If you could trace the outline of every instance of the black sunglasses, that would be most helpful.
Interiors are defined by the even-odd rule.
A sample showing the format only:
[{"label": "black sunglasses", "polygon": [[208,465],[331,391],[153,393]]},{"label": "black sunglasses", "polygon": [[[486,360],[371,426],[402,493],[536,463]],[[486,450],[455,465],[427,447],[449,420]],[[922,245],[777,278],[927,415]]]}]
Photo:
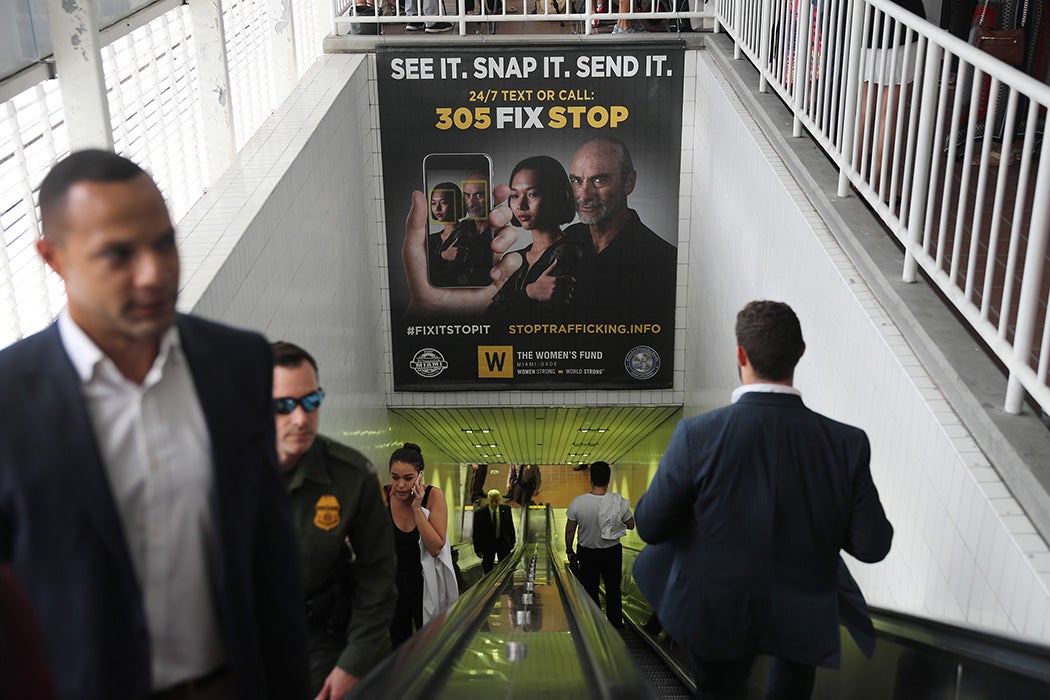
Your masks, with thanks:
[{"label": "black sunglasses", "polygon": [[287,397],[277,398],[273,399],[275,413],[283,415],[291,414],[295,409],[296,405],[301,405],[306,413],[311,413],[317,410],[322,403],[325,396],[323,389],[319,389],[316,391],[298,398]]}]

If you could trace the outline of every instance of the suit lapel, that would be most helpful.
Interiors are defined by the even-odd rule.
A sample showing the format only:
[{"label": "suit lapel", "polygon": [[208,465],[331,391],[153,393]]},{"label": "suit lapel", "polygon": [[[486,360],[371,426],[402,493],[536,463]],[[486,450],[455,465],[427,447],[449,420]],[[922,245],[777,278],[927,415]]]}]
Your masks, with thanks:
[{"label": "suit lapel", "polygon": [[43,465],[69,486],[69,493],[76,494],[77,502],[127,579],[137,581],[133,568],[122,524],[111,490],[107,473],[101,459],[90,418],[80,388],[80,380],[63,347],[57,325],[53,324],[47,331],[38,362],[26,370],[29,377],[27,386],[36,388],[27,392],[28,415],[47,416],[51,442],[42,446],[39,456]]},{"label": "suit lapel", "polygon": [[[179,315],[177,322],[181,347],[188,363],[208,431],[211,445],[213,482],[212,511],[220,543],[226,538],[226,524],[222,520],[224,509],[217,507],[221,503],[227,503],[227,497],[233,493],[233,484],[228,483],[230,470],[220,469],[219,465],[236,463],[235,455],[230,454],[230,441],[220,438],[230,430],[225,419],[235,412],[235,407],[231,405],[228,384],[229,380],[214,357],[214,348],[201,334],[197,325],[188,317]],[[221,571],[222,555],[218,562]]]},{"label": "suit lapel", "polygon": [[244,425],[239,419],[243,412],[243,396],[239,394],[231,379],[229,367],[217,357],[216,344],[220,340],[204,332],[205,326],[190,316],[180,315],[176,320],[182,349],[188,363],[209,435],[212,455],[213,492],[211,500],[213,521],[216,528],[217,545],[214,562],[219,590],[226,590],[230,572],[226,569],[237,547],[234,543],[244,525],[239,519],[248,515],[243,513],[244,493],[254,487],[247,483],[238,483],[243,471],[236,467],[243,463]]}]

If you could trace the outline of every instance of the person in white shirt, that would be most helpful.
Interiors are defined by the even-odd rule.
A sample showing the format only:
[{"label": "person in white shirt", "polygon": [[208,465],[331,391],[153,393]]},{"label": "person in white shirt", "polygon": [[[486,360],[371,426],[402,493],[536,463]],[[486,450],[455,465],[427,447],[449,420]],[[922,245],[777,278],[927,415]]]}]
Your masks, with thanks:
[{"label": "person in white shirt", "polygon": [[0,402],[0,561],[8,562],[39,617],[49,670],[62,700],[162,697],[203,698],[302,698],[308,693],[305,612],[288,500],[278,474],[273,421],[271,350],[263,337],[175,312],[180,270],[175,231],[162,195],[154,181],[137,164],[106,150],[76,152],[56,165],[40,185],[43,236],[36,245],[42,260],[62,278],[68,304],[56,323],[0,352],[0,385],[12,400]]},{"label": "person in white shirt", "polygon": [[[622,548],[619,539],[636,526],[629,502],[618,494],[607,491],[611,476],[610,464],[599,460],[590,466],[591,490],[573,500],[568,508],[565,532],[566,551],[571,561],[579,561],[581,583],[591,597],[599,606],[599,579],[605,583],[606,617],[616,628],[623,628],[621,585],[622,567]],[[577,550],[573,551],[573,544],[578,534],[579,544]]]}]

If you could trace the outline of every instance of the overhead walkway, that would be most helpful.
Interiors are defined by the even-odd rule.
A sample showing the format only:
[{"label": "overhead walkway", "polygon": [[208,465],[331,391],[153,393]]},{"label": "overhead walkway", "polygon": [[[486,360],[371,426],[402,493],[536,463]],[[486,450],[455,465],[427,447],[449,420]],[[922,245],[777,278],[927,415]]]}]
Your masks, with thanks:
[{"label": "overhead walkway", "polygon": [[[687,655],[665,635],[629,575],[638,551],[624,547],[624,609],[629,629],[617,632],[607,621],[567,569],[552,509],[535,507],[522,512],[522,542],[510,557],[465,593],[456,604],[410,640],[359,685],[352,698],[456,698],[572,698],[685,698],[694,693]],[[866,661],[843,630],[843,666],[840,672],[819,670],[813,698],[1009,698],[1015,700],[1050,697],[1050,648],[884,610],[872,609],[879,640],[874,658]],[[749,681],[749,697],[762,698],[767,664],[760,657]]]}]

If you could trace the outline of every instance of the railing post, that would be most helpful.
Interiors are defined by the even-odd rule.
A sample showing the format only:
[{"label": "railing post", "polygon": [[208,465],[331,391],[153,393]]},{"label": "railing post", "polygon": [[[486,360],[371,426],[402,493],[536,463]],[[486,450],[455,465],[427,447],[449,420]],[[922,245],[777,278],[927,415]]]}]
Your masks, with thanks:
[{"label": "railing post", "polygon": [[114,150],[113,132],[100,51],[101,44],[94,2],[65,2],[61,0],[47,0],[47,11],[51,40],[64,108],[70,151],[91,148]]},{"label": "railing post", "polygon": [[762,0],[761,5],[758,54],[759,56],[759,93],[767,93],[768,87],[766,74],[768,70],[770,50],[771,28],[772,0]]},{"label": "railing post", "polygon": [[811,20],[812,16],[812,9],[811,0],[802,0],[796,5],[798,13],[796,17],[796,33],[795,42],[792,92],[793,114],[792,135],[796,138],[802,137],[802,123],[800,115],[805,109],[804,104],[808,71],[809,53],[809,40],[812,30]]},{"label": "railing post", "polygon": [[213,184],[232,162],[236,152],[232,101],[221,0],[189,0],[190,11],[201,97],[203,149],[207,164],[208,185]]},{"label": "railing post", "polygon": [[842,197],[848,196],[849,188],[848,172],[851,167],[856,136],[856,113],[860,83],[860,64],[862,48],[863,0],[852,0],[851,17],[849,28],[849,52],[846,87],[843,106],[842,133],[839,141],[842,145],[837,196]]},{"label": "railing post", "polygon": [[322,13],[320,25],[322,28],[327,22],[330,32],[333,36],[337,35],[336,19],[338,15],[338,0],[319,0],[320,12]]},{"label": "railing post", "polygon": [[734,0],[732,21],[730,25],[732,29],[730,35],[734,41],[734,60],[740,60],[743,56],[741,45],[741,18],[743,10],[743,0]]},{"label": "railing post", "polygon": [[[936,118],[921,118],[919,123],[914,158],[915,168],[911,185],[912,189],[909,208],[907,236],[904,254],[903,282],[914,283],[917,277],[917,260],[914,250],[921,245],[920,239],[924,224],[926,198],[919,196],[928,188],[934,129],[936,124]],[[920,115],[935,115],[940,84],[937,78],[937,69],[940,64],[942,51],[939,45],[922,38],[920,44],[925,46],[923,78],[919,110]]]},{"label": "railing post", "polygon": [[291,0],[269,0],[268,5],[273,67],[273,81],[277,105],[283,103],[298,82],[298,74],[295,39],[295,26]]},{"label": "railing post", "polygon": [[[1025,392],[1014,368],[1027,366],[1035,333],[1036,321],[1042,294],[1042,279],[1050,232],[1050,197],[1034,197],[1032,215],[1021,285],[1016,331],[1014,337],[1012,359],[1004,409],[1010,414],[1021,414]],[[1050,140],[1043,138],[1034,192],[1046,192],[1050,184]],[[1034,103],[1029,109],[1035,109]]]}]

